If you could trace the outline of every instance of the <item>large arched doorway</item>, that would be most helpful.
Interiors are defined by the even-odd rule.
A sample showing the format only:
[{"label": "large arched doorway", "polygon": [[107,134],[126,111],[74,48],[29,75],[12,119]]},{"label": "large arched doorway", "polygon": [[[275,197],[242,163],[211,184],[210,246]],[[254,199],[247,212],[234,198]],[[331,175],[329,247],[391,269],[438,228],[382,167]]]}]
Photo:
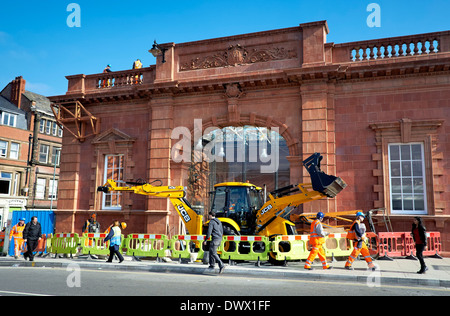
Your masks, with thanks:
[{"label": "large arched doorway", "polygon": [[213,191],[215,184],[227,182],[248,182],[260,187],[264,187],[269,192],[290,184],[290,172],[288,159],[289,151],[286,141],[277,131],[279,129],[247,125],[243,126],[229,126],[214,130],[206,134],[194,144],[194,148],[192,152],[193,158],[189,168],[188,189],[187,195],[193,207],[200,211],[210,210],[209,192]]}]

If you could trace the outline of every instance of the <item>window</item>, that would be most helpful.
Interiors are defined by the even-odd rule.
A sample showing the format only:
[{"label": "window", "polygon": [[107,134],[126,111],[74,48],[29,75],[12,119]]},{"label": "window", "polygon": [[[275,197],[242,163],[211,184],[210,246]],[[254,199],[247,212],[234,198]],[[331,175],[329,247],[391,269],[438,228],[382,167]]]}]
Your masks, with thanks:
[{"label": "window", "polygon": [[52,135],[55,136],[57,135],[57,126],[56,122],[52,122]]},{"label": "window", "polygon": [[6,158],[7,156],[8,146],[8,142],[4,141],[0,141],[0,157]]},{"label": "window", "polygon": [[44,119],[40,119],[40,123],[39,130],[40,133],[44,133],[45,129],[45,121]]},{"label": "window", "polygon": [[52,122],[48,120],[46,122],[46,128],[45,132],[46,134],[50,134],[51,124]]},{"label": "window", "polygon": [[427,214],[424,159],[423,144],[417,143],[412,143],[408,144],[389,144],[389,169],[390,183],[391,205],[391,212],[394,214]]},{"label": "window", "polygon": [[61,137],[63,136],[63,132],[62,128],[58,126],[58,136]]},{"label": "window", "polygon": [[60,154],[61,148],[56,147],[52,147],[52,154],[51,163],[54,165],[59,165],[60,161]]},{"label": "window", "polygon": [[15,173],[14,179],[13,196],[18,196],[20,180],[20,173]]},{"label": "window", "polygon": [[44,199],[45,197],[45,193],[46,179],[44,178],[38,178],[36,182],[35,194],[35,198],[38,199]]},{"label": "window", "polygon": [[[105,163],[104,184],[108,179],[112,179],[116,181],[122,181],[123,179],[124,159],[124,155],[105,155]],[[104,209],[121,209],[121,205],[122,195],[120,192],[111,192],[109,193],[104,193],[103,197],[102,205]]]},{"label": "window", "polygon": [[19,157],[19,143],[17,143],[11,142],[10,151],[9,157],[12,159],[18,159]]},{"label": "window", "polygon": [[12,127],[16,127],[17,115],[5,112],[3,112],[2,115],[2,123],[3,125],[7,125]]},{"label": "window", "polygon": [[39,162],[42,163],[46,164],[48,162],[49,146],[47,145],[42,144],[40,145],[39,156]]},{"label": "window", "polygon": [[57,198],[57,194],[58,180],[49,180],[49,190],[48,199],[55,199]]},{"label": "window", "polygon": [[11,184],[12,178],[12,173],[4,172],[0,172],[0,194],[5,194],[9,195],[10,193]]}]

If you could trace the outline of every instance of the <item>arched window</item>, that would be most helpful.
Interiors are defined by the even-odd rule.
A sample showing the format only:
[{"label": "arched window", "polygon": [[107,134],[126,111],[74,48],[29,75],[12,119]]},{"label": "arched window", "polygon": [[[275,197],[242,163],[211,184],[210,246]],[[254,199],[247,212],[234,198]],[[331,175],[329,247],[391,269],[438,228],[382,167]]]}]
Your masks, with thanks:
[{"label": "arched window", "polygon": [[207,133],[194,146],[193,154],[203,154],[202,158],[192,162],[189,173],[188,199],[195,205],[209,209],[207,193],[214,190],[214,184],[226,182],[248,182],[260,187],[266,186],[268,192],[290,184],[289,161],[285,158],[290,154],[285,139],[279,134],[275,128],[271,129],[247,125],[238,127],[230,126]]}]

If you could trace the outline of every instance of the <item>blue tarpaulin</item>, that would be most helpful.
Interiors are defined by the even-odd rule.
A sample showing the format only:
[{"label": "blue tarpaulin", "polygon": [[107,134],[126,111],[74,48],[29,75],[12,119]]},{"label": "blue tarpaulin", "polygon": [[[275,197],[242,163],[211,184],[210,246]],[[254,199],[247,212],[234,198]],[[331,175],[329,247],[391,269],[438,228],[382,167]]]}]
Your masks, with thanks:
[{"label": "blue tarpaulin", "polygon": [[[18,223],[20,218],[25,218],[25,224],[31,221],[31,217],[37,216],[38,221],[41,225],[42,234],[53,234],[54,230],[55,222],[55,215],[53,211],[43,210],[19,210],[17,211],[13,211],[11,225],[13,226]],[[12,239],[8,249],[8,253],[10,256],[14,256],[14,239]]]}]

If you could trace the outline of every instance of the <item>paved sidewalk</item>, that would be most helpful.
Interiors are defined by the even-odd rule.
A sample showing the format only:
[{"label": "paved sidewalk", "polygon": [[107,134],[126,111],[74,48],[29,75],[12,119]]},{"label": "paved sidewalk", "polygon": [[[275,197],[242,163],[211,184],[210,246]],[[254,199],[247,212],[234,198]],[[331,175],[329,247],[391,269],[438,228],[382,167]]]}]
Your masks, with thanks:
[{"label": "paved sidewalk", "polygon": [[[268,263],[262,263],[259,268],[253,263],[240,263],[236,265],[227,265],[223,274],[267,278],[290,278],[327,281],[358,282],[365,283],[369,286],[377,286],[385,284],[396,285],[426,286],[450,288],[450,258],[439,259],[435,258],[424,258],[429,269],[426,274],[420,275],[416,273],[421,265],[415,260],[399,258],[392,261],[378,260],[373,261],[380,269],[375,271],[368,270],[365,261],[355,261],[353,265],[355,269],[351,271],[344,269],[345,261],[339,261],[332,263],[333,269],[329,270],[322,270],[321,264],[314,264],[314,271],[303,270],[303,263],[297,262],[291,262],[286,266],[273,266]],[[76,263],[83,269],[115,270],[169,273],[202,274],[212,274],[202,262],[186,263],[181,263],[177,261],[165,262],[158,262],[151,260],[134,261],[129,257],[125,257],[125,261],[119,264],[119,262],[107,263],[103,259],[69,258],[44,258],[36,257],[34,262],[30,262],[23,259],[15,259],[11,257],[0,257],[0,267],[60,267],[65,268],[70,264]]]}]

